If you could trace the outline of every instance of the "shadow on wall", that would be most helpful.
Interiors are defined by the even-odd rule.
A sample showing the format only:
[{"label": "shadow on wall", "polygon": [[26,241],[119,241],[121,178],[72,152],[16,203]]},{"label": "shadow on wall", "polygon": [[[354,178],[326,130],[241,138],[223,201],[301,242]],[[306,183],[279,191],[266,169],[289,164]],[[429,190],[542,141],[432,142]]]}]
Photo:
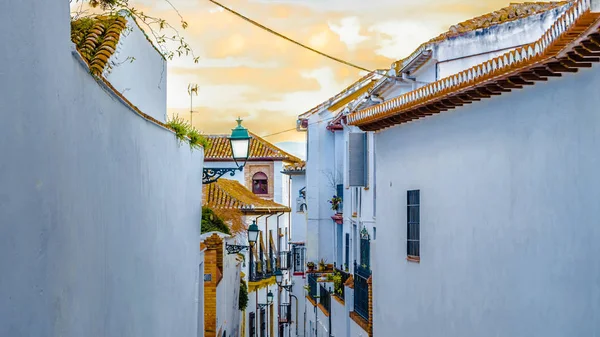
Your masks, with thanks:
[{"label": "shadow on wall", "polygon": [[[0,2],[0,43],[12,46],[0,55],[0,108],[3,120],[0,124],[0,225],[0,266],[4,272],[0,280],[0,336],[189,336],[197,334],[197,310],[195,282],[198,278],[199,253],[198,248],[203,150],[190,152],[189,147],[180,145],[172,132],[142,118],[107,89],[98,83],[72,54],[73,48],[70,39],[68,1],[22,0],[14,3]],[[139,81],[144,81],[143,73],[139,73]]]}]

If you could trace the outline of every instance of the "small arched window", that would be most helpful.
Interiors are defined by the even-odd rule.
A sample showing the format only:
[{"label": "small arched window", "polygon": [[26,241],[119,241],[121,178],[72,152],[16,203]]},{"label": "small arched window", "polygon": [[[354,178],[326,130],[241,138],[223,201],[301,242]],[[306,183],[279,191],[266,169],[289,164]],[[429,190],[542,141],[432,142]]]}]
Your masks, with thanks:
[{"label": "small arched window", "polygon": [[252,189],[254,194],[256,194],[263,195],[268,194],[268,179],[267,175],[262,172],[257,172],[259,173],[254,174],[252,180],[253,184],[253,188]]}]

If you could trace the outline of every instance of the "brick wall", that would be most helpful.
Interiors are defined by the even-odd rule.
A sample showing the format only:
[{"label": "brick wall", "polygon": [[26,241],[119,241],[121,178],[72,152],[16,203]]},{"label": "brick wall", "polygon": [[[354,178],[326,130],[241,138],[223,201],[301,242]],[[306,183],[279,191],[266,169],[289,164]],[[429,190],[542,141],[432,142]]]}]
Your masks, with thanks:
[{"label": "brick wall", "polygon": [[247,163],[244,169],[244,174],[245,184],[247,188],[251,191],[253,186],[252,181],[254,174],[261,172],[267,175],[268,179],[268,195],[262,196],[267,199],[273,199],[274,193],[274,166],[273,162],[268,162],[266,163]]},{"label": "brick wall", "polygon": [[210,274],[210,280],[204,282],[204,313],[205,337],[216,337],[217,331],[217,286],[222,277],[223,259],[223,240],[216,234],[214,234],[203,241],[206,248],[204,258],[205,274]]}]

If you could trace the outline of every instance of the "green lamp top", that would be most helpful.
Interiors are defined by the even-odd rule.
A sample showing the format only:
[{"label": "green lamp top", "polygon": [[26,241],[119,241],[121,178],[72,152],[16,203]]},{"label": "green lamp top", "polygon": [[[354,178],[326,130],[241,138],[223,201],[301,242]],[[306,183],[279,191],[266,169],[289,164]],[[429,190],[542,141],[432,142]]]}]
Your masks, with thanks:
[{"label": "green lamp top", "polygon": [[249,135],[248,130],[241,125],[242,121],[242,120],[239,116],[237,120],[236,120],[238,124],[232,131],[230,139],[235,140],[241,140],[250,139]]}]

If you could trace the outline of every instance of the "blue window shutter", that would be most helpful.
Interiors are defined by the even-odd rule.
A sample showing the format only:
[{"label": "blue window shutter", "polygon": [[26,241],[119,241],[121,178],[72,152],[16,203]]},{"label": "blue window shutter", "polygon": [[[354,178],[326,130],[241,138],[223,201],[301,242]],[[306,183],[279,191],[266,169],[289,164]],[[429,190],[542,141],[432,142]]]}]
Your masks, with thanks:
[{"label": "blue window shutter", "polygon": [[367,160],[366,137],[366,133],[349,133],[349,147],[348,151],[349,165],[349,186],[362,187],[366,186],[366,182],[367,170],[366,166]]},{"label": "blue window shutter", "polygon": [[342,199],[343,201],[343,194],[344,188],[343,184],[337,184],[336,189],[336,196]]}]

